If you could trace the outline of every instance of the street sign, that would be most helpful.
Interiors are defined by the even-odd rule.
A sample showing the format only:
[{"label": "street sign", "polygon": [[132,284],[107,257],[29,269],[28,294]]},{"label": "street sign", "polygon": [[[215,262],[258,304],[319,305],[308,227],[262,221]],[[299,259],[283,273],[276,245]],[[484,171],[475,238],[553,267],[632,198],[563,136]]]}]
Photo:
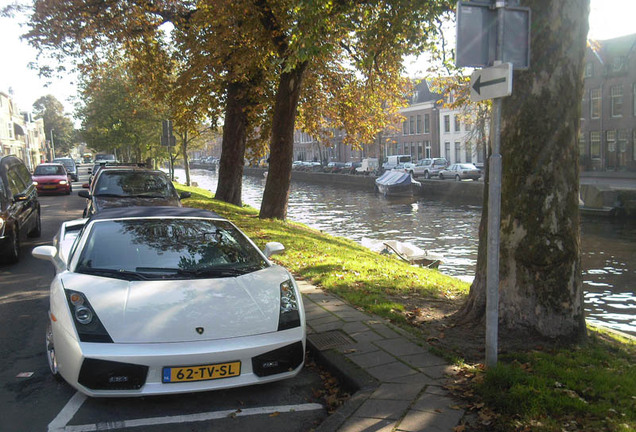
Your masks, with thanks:
[{"label": "street sign", "polygon": [[162,124],[162,128],[161,145],[163,146],[174,147],[176,144],[176,139],[173,133],[173,126],[171,120],[163,120]]},{"label": "street sign", "polygon": [[470,89],[470,99],[474,102],[478,102],[483,100],[503,97],[511,95],[512,91],[512,65],[509,63],[502,63],[502,64],[487,68],[474,71],[471,76]]},{"label": "street sign", "polygon": [[[491,67],[496,59],[496,50],[497,28],[499,18],[497,9],[489,2],[480,2],[476,1],[466,2],[458,1],[457,8],[456,66],[461,67]],[[512,63],[514,70],[528,69],[530,60],[530,9],[526,7],[515,7],[505,6],[503,13],[503,38],[501,42],[503,50],[501,61]]]}]

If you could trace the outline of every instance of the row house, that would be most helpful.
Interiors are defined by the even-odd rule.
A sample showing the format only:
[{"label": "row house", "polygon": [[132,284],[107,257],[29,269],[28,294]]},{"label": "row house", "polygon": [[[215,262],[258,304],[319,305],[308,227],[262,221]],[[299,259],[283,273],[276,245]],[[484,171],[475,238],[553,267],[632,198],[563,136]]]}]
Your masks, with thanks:
[{"label": "row house", "polygon": [[584,75],[584,94],[581,107],[581,128],[579,139],[580,162],[582,171],[636,171],[636,34],[602,41],[590,41],[586,53]]},{"label": "row house", "polygon": [[477,134],[471,121],[466,121],[466,115],[459,110],[447,108],[440,108],[439,124],[440,136],[439,142],[440,148],[440,156],[446,158],[449,163],[473,163],[479,166],[484,164],[484,149],[477,144],[479,141]]},{"label": "row house", "polygon": [[29,112],[20,112],[16,104],[12,99],[10,95],[0,91],[0,156],[14,155],[22,159],[31,170],[46,159],[47,144],[44,129],[44,124],[43,119],[34,120]]}]

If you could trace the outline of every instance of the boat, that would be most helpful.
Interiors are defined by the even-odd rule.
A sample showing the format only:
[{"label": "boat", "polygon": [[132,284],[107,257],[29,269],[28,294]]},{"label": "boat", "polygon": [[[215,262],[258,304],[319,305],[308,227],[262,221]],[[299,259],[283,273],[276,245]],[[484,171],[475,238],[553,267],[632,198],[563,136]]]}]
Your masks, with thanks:
[{"label": "boat", "polygon": [[421,183],[414,180],[410,174],[402,171],[388,171],[375,180],[376,187],[379,192],[385,196],[412,196],[415,188],[421,187]]},{"label": "boat", "polygon": [[361,245],[381,254],[394,255],[398,258],[412,265],[416,265],[431,268],[438,268],[443,259],[443,255],[429,252],[409,243],[402,242],[394,240],[375,240],[364,237],[361,241]]}]

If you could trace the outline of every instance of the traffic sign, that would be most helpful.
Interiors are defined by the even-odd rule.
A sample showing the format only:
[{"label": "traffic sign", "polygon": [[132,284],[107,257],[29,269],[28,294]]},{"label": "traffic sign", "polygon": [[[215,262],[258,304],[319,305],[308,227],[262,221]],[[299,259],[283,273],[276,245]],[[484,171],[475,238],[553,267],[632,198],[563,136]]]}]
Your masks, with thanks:
[{"label": "traffic sign", "polygon": [[470,90],[470,99],[474,102],[478,102],[483,100],[503,97],[511,95],[512,91],[512,74],[513,68],[511,63],[503,63],[492,67],[478,70],[471,75]]}]

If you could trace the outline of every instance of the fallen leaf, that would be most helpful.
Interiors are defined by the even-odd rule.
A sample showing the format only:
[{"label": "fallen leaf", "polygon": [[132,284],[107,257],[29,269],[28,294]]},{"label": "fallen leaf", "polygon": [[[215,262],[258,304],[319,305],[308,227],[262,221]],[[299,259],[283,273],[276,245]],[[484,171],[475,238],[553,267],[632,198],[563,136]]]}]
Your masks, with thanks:
[{"label": "fallen leaf", "polygon": [[280,415],[280,412],[276,411],[269,415],[269,417],[276,417]]}]

